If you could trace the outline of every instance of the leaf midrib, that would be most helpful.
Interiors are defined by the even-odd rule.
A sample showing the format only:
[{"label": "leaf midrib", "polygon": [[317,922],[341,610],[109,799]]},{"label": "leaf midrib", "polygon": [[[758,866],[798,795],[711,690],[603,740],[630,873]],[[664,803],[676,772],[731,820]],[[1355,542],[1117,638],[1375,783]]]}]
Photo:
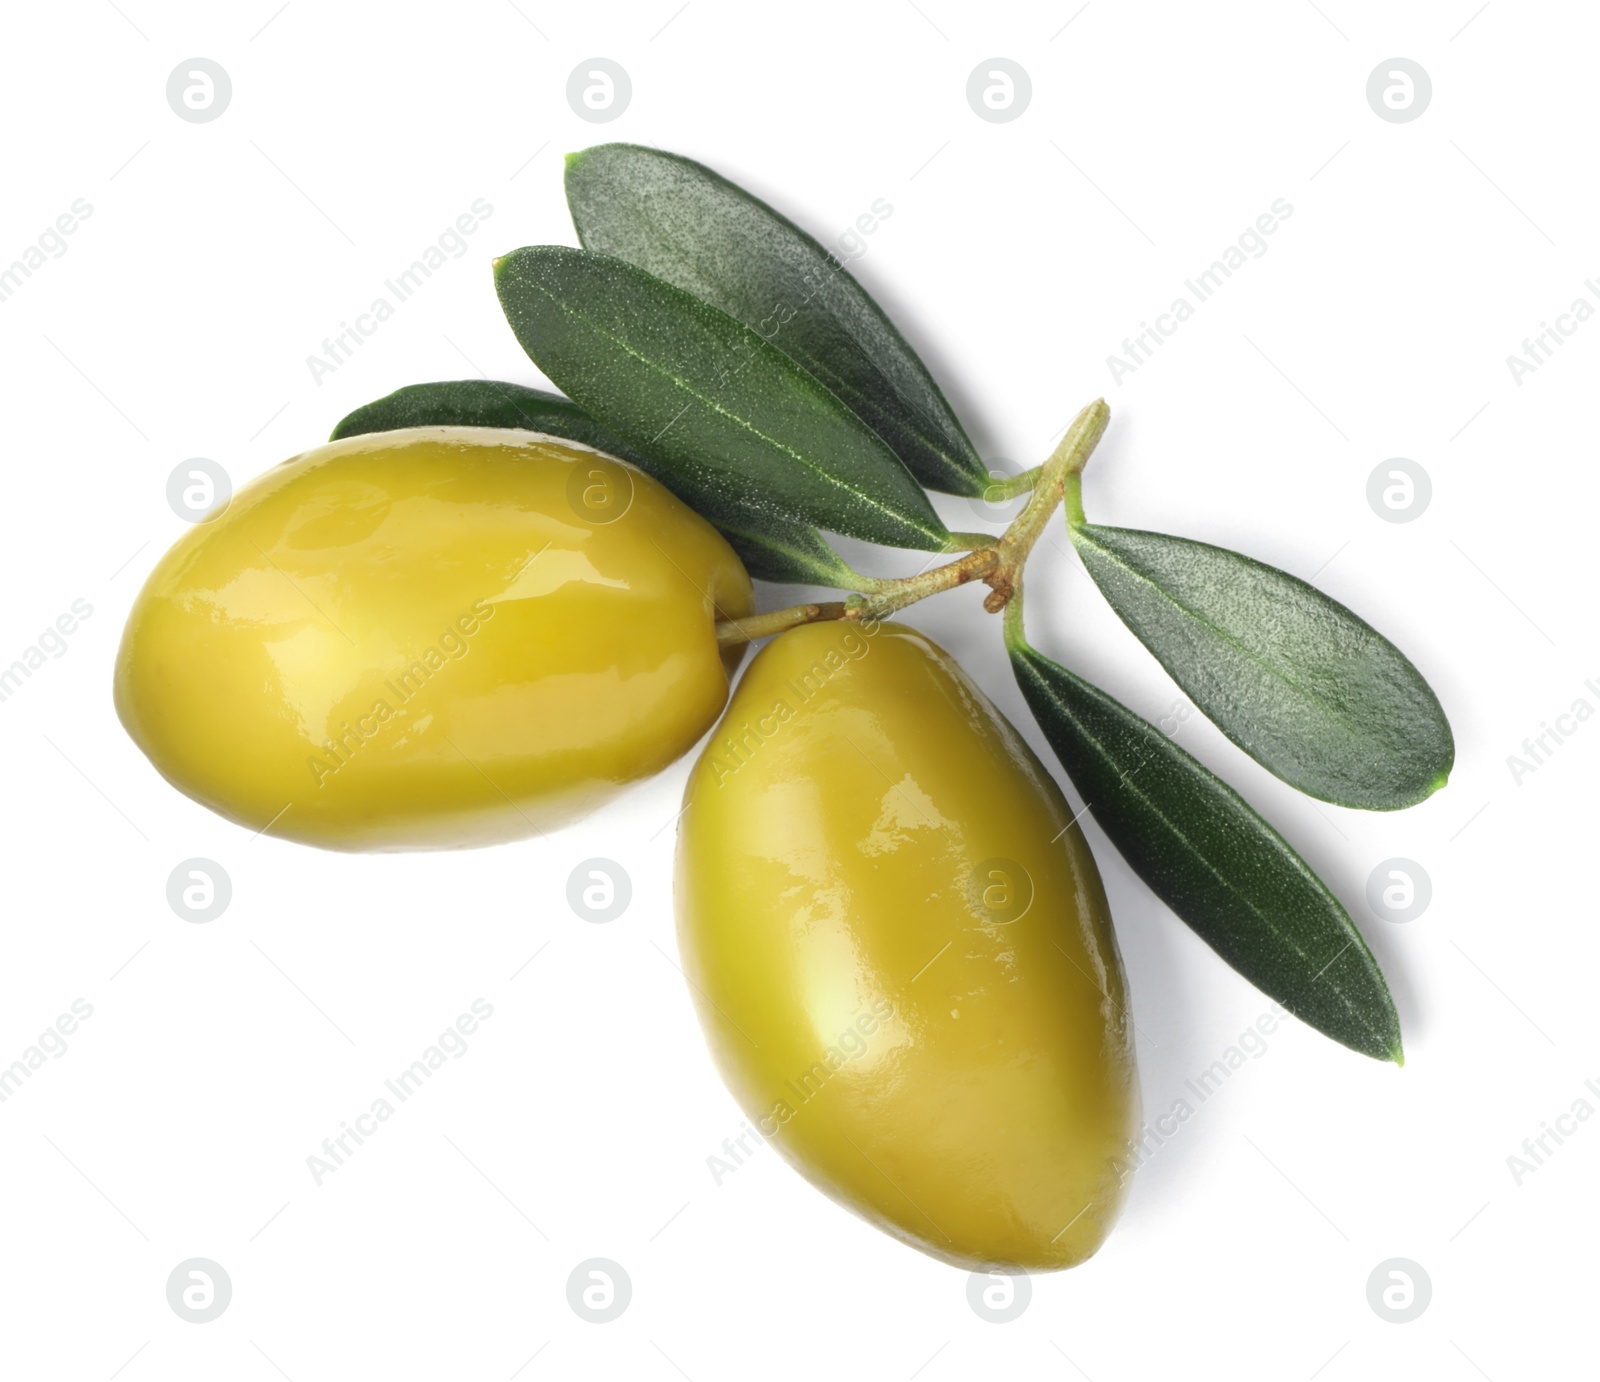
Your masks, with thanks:
[{"label": "leaf midrib", "polygon": [[825,482],[855,499],[860,500],[900,525],[943,542],[941,535],[894,512],[879,501],[822,470],[800,452],[764,432],[746,419],[729,411],[694,388],[682,377],[638,351],[628,342],[603,329],[590,318],[574,310],[543,285],[530,278],[525,280],[564,314],[611,343],[652,371],[667,378],[697,401],[782,453],[789,456]]}]

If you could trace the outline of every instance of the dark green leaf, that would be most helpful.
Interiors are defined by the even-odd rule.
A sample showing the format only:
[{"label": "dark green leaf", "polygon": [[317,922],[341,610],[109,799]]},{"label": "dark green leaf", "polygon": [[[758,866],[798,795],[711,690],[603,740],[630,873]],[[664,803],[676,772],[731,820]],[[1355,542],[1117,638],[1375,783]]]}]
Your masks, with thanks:
[{"label": "dark green leaf", "polygon": [[552,392],[504,382],[480,379],[432,382],[403,387],[350,413],[335,426],[330,439],[429,425],[479,426],[528,430],[566,438],[644,466],[625,446],[568,399]]},{"label": "dark green leaf", "polygon": [[[888,443],[916,478],[931,489],[979,497],[990,482],[987,471],[933,378],[906,340],[836,256],[772,208],[708,168],[683,157],[635,145],[609,143],[567,157],[566,194],[580,240],[586,248],[622,258],[720,308],[753,329],[816,376]],[[892,208],[873,217],[886,220]]]},{"label": "dark green leaf", "polygon": [[1114,609],[1197,705],[1234,743],[1283,780],[1314,797],[1346,806],[1385,810],[1413,805],[1444,785],[1454,759],[1453,737],[1440,703],[1423,677],[1399,650],[1349,610],[1298,578],[1231,551],[1170,535],[1082,524],[1072,529],[1073,542],[1090,573]]},{"label": "dark green leaf", "polygon": [[756,526],[742,529],[734,519],[717,522],[718,530],[739,557],[752,577],[775,583],[815,585],[853,590],[859,583],[855,573],[847,566],[814,528],[804,524],[761,515]]},{"label": "dark green leaf", "polygon": [[517,250],[495,262],[500,300],[517,339],[542,371],[589,415],[698,491],[741,493],[753,506],[835,532],[894,546],[942,551],[951,537],[914,479],[886,444],[814,377],[726,313],[620,259],[562,247],[544,246]]},{"label": "dark green leaf", "polygon": [[1036,718],[1096,820],[1133,869],[1169,907],[1242,975],[1305,1022],[1357,1052],[1403,1063],[1398,1017],[1378,965],[1342,905],[1287,843],[1229,787],[1146,721],[1018,639],[1009,647],[1015,676]]},{"label": "dark green leaf", "polygon": [[767,513],[744,509],[725,493],[701,492],[674,476],[606,430],[565,397],[550,392],[500,381],[468,380],[411,385],[355,410],[335,426],[331,439],[427,425],[483,426],[529,430],[575,441],[624,460],[658,479],[694,510],[714,523],[753,577],[775,582],[851,587],[856,577],[812,527]]}]

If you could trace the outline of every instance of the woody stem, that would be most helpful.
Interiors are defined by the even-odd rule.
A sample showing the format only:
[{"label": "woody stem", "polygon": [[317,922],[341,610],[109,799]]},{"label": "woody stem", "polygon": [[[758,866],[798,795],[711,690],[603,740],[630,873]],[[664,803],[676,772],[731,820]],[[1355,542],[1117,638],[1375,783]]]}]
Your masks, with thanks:
[{"label": "woody stem", "polygon": [[984,606],[991,614],[1003,610],[1019,586],[1023,564],[1057,508],[1066,500],[1073,521],[1083,521],[1078,497],[1079,476],[1108,424],[1109,408],[1099,399],[1079,412],[1048,461],[1038,468],[1026,506],[996,543],[967,551],[955,561],[902,579],[870,581],[869,593],[851,595],[844,601],[814,602],[717,623],[716,632],[719,647],[739,646],[805,624],[832,620],[873,621],[931,595],[980,579],[992,587]]}]

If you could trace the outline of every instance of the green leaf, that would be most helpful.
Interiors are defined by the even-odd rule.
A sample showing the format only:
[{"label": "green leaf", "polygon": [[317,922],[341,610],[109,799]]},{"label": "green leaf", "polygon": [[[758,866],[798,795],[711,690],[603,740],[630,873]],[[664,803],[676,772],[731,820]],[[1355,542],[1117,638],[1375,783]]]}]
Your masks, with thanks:
[{"label": "green leaf", "polygon": [[740,528],[737,519],[717,522],[718,530],[739,557],[752,577],[775,583],[814,585],[853,590],[861,583],[855,572],[850,569],[812,526],[764,515],[759,518],[759,527]]},{"label": "green leaf", "polygon": [[1161,899],[1243,976],[1309,1025],[1362,1054],[1403,1064],[1398,1016],[1377,963],[1342,905],[1301,858],[1238,794],[1142,718],[1018,639],[1008,640],[1014,674],[1033,713],[1094,817],[1132,868]]},{"label": "green leaf", "polygon": [[1284,781],[1317,798],[1345,806],[1384,810],[1413,806],[1444,785],[1455,758],[1452,732],[1438,699],[1416,668],[1397,648],[1348,609],[1292,575],[1226,549],[1163,534],[1081,524],[1070,531],[1085,566],[1117,613],[1207,716],[1237,745]]},{"label": "green leaf", "polygon": [[568,399],[548,391],[492,380],[466,380],[410,385],[353,411],[336,425],[330,439],[429,425],[483,426],[529,430],[575,441],[626,461],[661,481],[690,507],[714,523],[753,577],[774,582],[853,588],[858,579],[813,527],[744,507],[728,494],[698,491],[602,427]]},{"label": "green leaf", "polygon": [[673,154],[630,144],[607,144],[569,155],[565,175],[566,194],[580,241],[586,248],[619,257],[718,307],[757,332],[813,374],[886,441],[920,483],[939,491],[981,497],[991,479],[932,375],[888,317],[832,253],[774,209],[703,165]]},{"label": "green leaf", "polygon": [[726,313],[619,259],[561,246],[521,248],[496,261],[496,283],[502,305],[519,342],[542,371],[592,417],[697,490],[739,492],[752,505],[835,532],[887,545],[941,551],[951,538],[919,485],[883,441],[808,372]]},{"label": "green leaf", "polygon": [[565,397],[546,391],[504,382],[481,379],[424,383],[401,388],[350,413],[335,426],[330,439],[430,425],[478,426],[535,431],[576,441],[645,467],[645,463],[628,454],[625,445]]}]

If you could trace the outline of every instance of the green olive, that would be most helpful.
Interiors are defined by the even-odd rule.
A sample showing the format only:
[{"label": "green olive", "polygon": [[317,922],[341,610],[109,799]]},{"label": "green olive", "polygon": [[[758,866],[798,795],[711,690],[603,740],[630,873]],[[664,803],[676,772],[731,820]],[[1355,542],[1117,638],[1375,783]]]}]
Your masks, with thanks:
[{"label": "green olive", "polygon": [[750,580],[716,531],[649,476],[582,446],[537,434],[494,429],[429,427],[356,437],[303,453],[244,486],[222,514],[189,530],[159,562],[132,608],[116,664],[115,699],[124,727],[161,773],[183,792],[247,828],[339,850],[453,847],[512,840],[561,825],[670,763],[700,739],[726,701],[736,655],[719,652],[714,623],[750,612]]},{"label": "green olive", "polygon": [[1098,870],[1060,789],[1020,737],[942,649],[905,626],[819,623],[781,634],[752,663],[690,777],[678,843],[677,912],[682,959],[715,1062],[746,1115],[812,1183],[887,1232],[943,1260],[969,1268],[1046,1269],[1076,1265],[1098,1249],[1119,1210],[1140,1111],[1123,973]]}]

